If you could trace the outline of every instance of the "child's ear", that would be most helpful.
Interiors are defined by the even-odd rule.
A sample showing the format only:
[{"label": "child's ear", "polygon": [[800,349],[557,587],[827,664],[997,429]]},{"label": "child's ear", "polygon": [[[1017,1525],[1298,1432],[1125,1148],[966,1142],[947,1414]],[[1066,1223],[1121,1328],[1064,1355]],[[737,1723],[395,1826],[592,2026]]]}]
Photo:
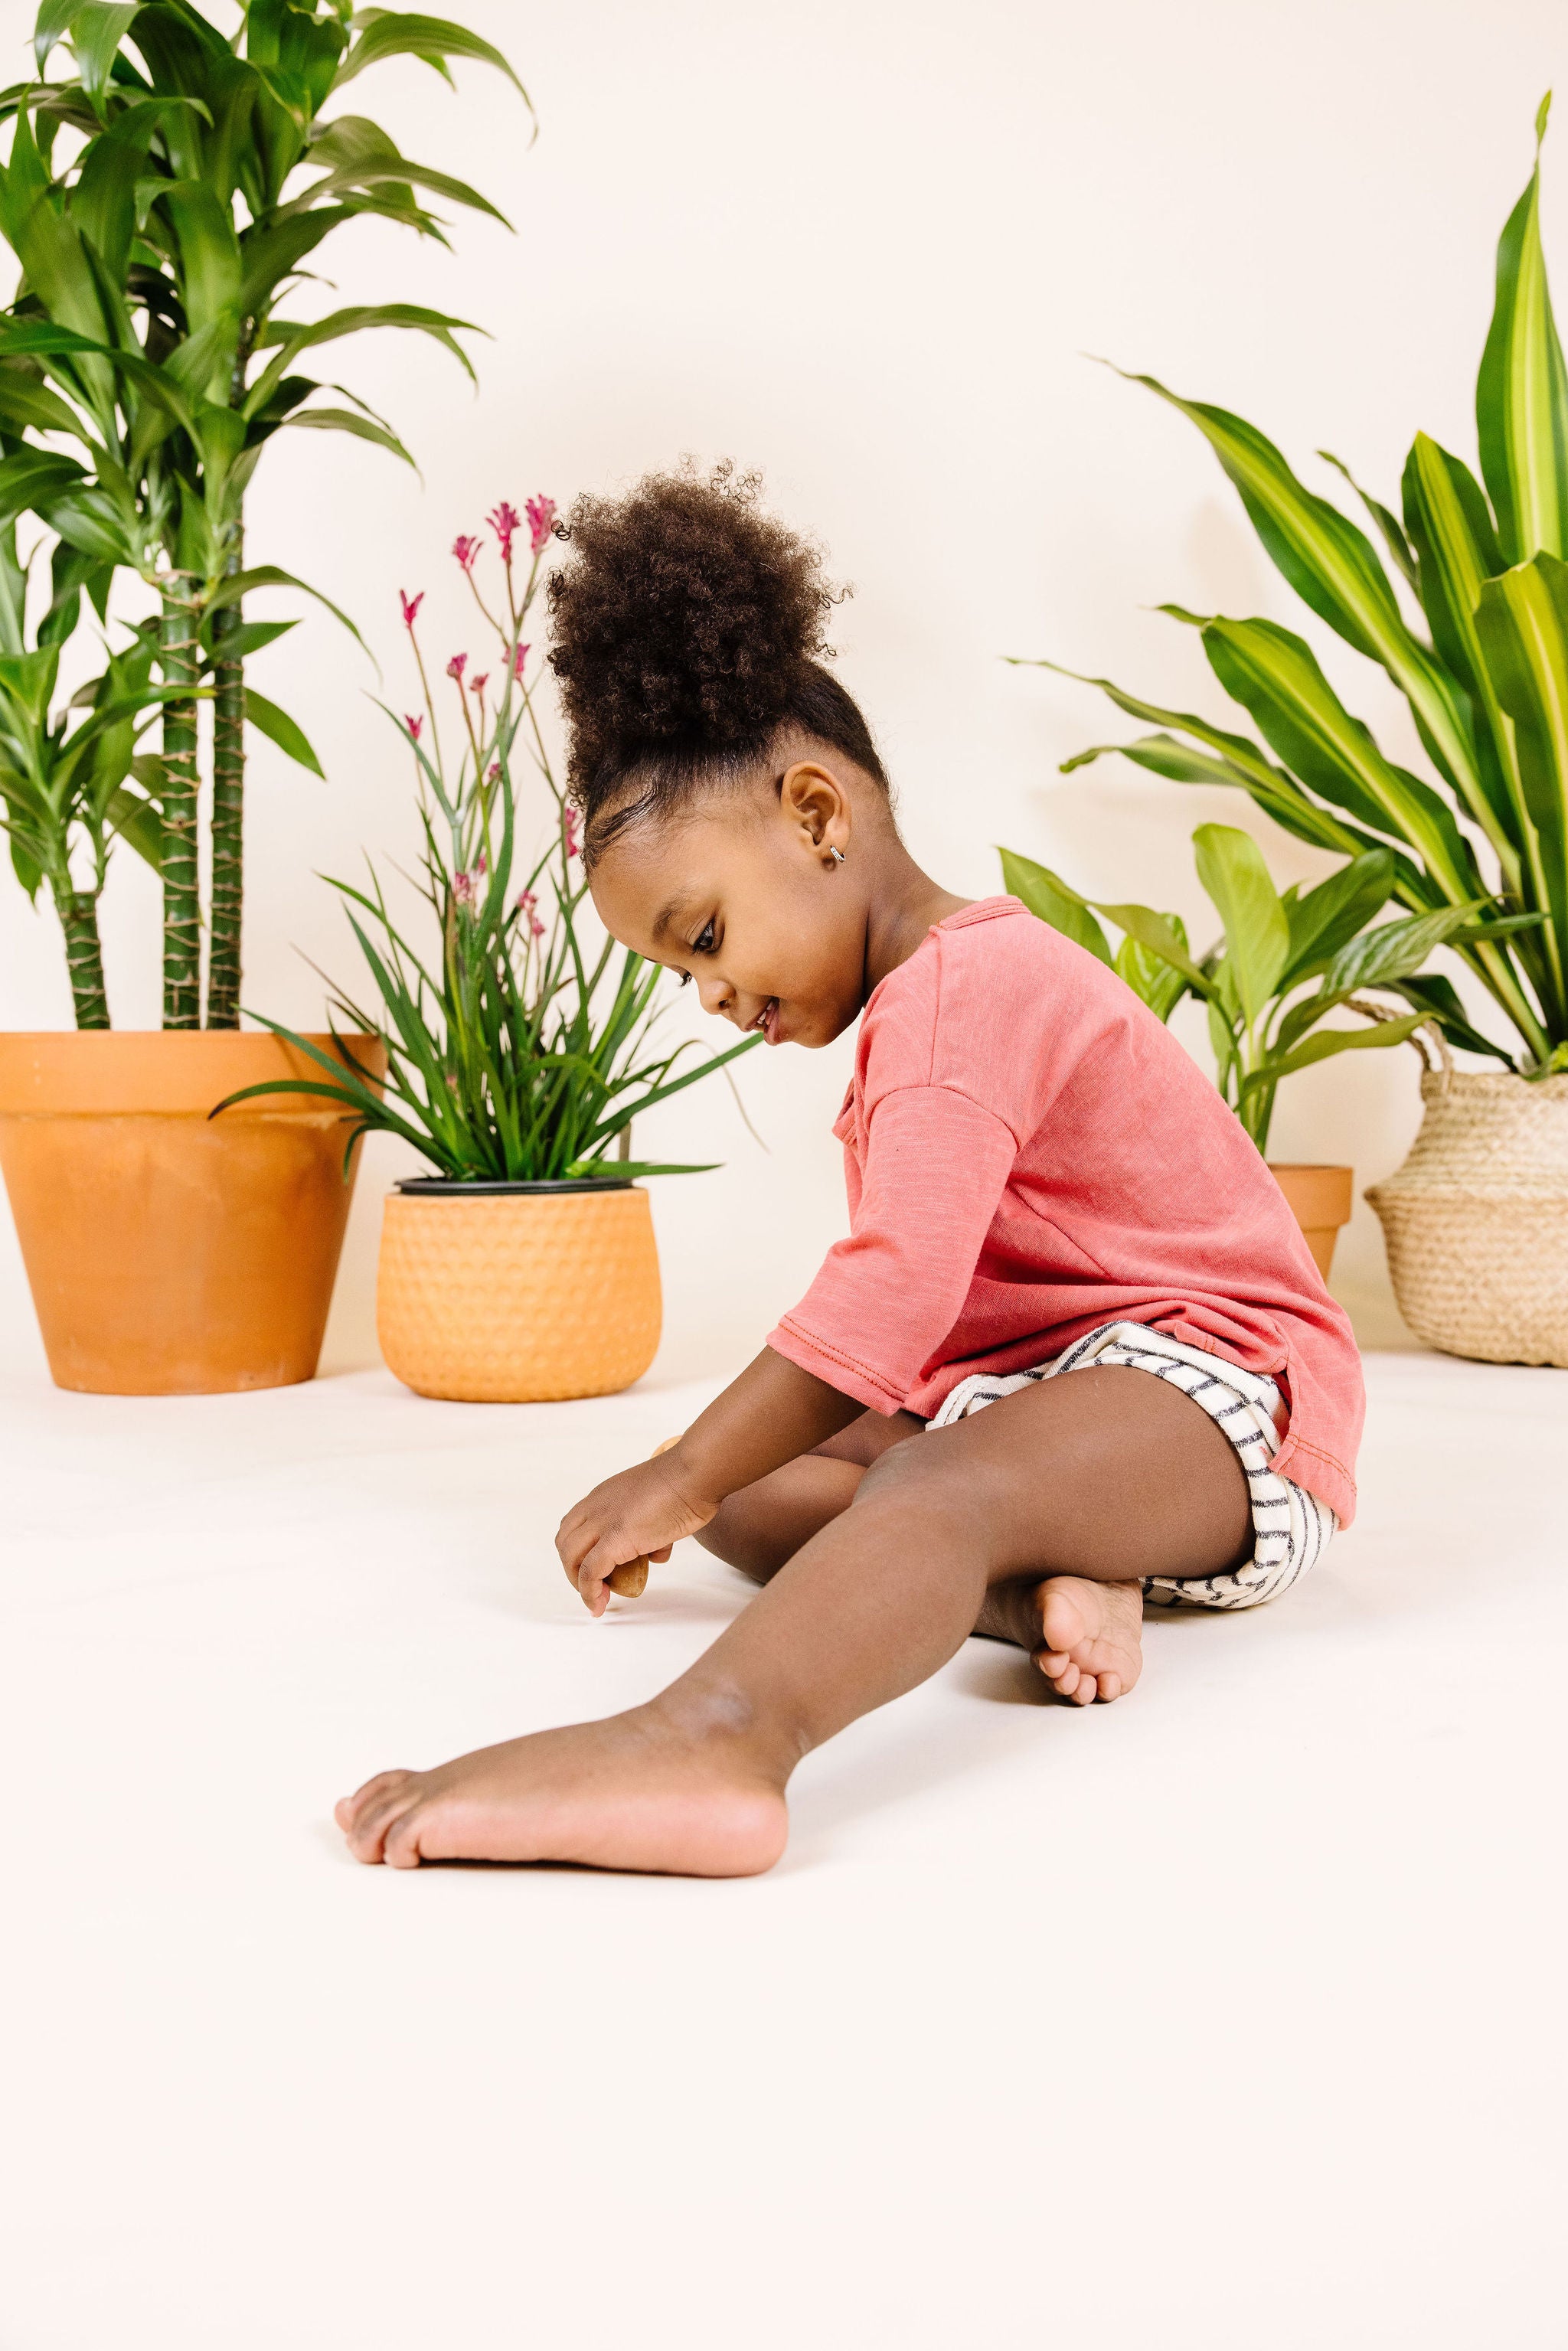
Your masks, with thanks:
[{"label": "child's ear", "polygon": [[803,845],[814,852],[824,865],[835,867],[846,860],[852,826],[849,795],[830,769],[815,762],[799,762],[787,769],[780,782],[780,805],[786,819],[798,828]]}]

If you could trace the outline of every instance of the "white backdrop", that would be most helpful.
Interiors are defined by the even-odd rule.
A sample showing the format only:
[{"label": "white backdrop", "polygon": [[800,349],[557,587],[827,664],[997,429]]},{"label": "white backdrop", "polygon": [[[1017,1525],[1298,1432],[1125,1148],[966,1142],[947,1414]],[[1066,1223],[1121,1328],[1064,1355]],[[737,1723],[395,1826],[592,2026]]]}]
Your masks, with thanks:
[{"label": "white backdrop", "polygon": [[[777,507],[820,536],[855,595],[836,625],[841,671],[879,732],[914,851],[949,887],[977,895],[998,887],[997,841],[1053,862],[1092,893],[1172,904],[1205,931],[1186,839],[1211,817],[1256,830],[1281,882],[1324,867],[1231,794],[1181,791],[1113,761],[1064,778],[1057,762],[1085,744],[1137,731],[1083,686],[1003,665],[1004,653],[1045,654],[1182,706],[1225,711],[1192,634],[1148,609],[1164,600],[1304,623],[1201,440],[1181,418],[1085,359],[1099,352],[1255,421],[1323,488],[1313,449],[1329,446],[1386,498],[1417,426],[1473,455],[1472,385],[1490,309],[1494,240],[1530,170],[1531,114],[1565,52],[1553,0],[1322,0],[1309,13],[1271,1],[972,1],[959,13],[915,0],[581,0],[563,10],[448,0],[514,57],[538,106],[538,142],[497,77],[461,68],[457,98],[412,62],[379,71],[352,93],[417,159],[476,182],[517,228],[456,214],[452,256],[370,223],[342,234],[331,258],[340,300],[417,299],[486,325],[476,398],[444,354],[391,335],[333,350],[334,371],[396,423],[424,470],[422,482],[377,451],[334,437],[285,434],[261,469],[248,552],[302,573],[355,614],[385,665],[389,698],[412,707],[394,590],[427,588],[434,652],[473,642],[449,544],[498,497],[612,487],[687,452],[762,466]],[[721,1172],[654,1185],[667,1290],[666,1373],[720,1371],[749,1352],[843,1224],[837,1152],[826,1134],[848,1068],[849,1040],[824,1055],[755,1053],[740,1071],[760,1151],[719,1081],[646,1122],[639,1151],[724,1162]],[[318,613],[256,662],[255,681],[300,716],[329,771],[323,786],[257,744],[251,774],[246,1002],[302,1026],[318,1021],[322,991],[305,957],[354,977],[353,947],[319,872],[413,850],[409,778],[352,643]],[[1359,1188],[1398,1164],[1419,1116],[1413,1054],[1346,1057],[1292,1081],[1276,1114],[1274,1156],[1355,1163]],[[69,1008],[55,920],[7,889],[0,919],[0,1019],[13,1028],[66,1026]],[[157,1023],[156,889],[123,853],[104,910],[110,997],[120,1026]],[[371,1361],[378,1200],[403,1159],[385,1146],[368,1155],[329,1345],[330,1364]],[[1359,1207],[1335,1278],[1369,1341],[1396,1336],[1375,1219]],[[1365,665],[1312,624],[1331,674],[1398,757],[1420,760],[1399,708]],[[0,1325],[13,1352],[37,1348],[9,1228],[0,1244]],[[1548,251],[1564,217],[1565,131],[1547,146]],[[4,21],[19,41],[34,9],[7,0]]]}]

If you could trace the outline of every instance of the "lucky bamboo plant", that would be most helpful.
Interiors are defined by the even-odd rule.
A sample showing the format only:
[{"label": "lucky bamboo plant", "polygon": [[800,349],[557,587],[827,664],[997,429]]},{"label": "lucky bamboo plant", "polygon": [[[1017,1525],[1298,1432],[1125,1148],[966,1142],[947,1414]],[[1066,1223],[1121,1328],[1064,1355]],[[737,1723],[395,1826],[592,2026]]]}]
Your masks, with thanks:
[{"label": "lucky bamboo plant", "polygon": [[[478,59],[523,87],[499,50],[463,26],[423,15],[350,7],[350,0],[239,0],[232,37],[189,0],[108,7],[97,0],[43,0],[34,38],[37,79],[0,94],[0,118],[15,117],[10,155],[0,175],[0,227],[22,265],[18,298],[0,326],[0,523],[30,508],[60,535],[64,591],[103,593],[114,569],[134,570],[160,596],[160,670],[172,694],[165,715],[158,848],[164,893],[164,1026],[203,1025],[196,704],[205,680],[214,702],[207,1026],[238,1025],[243,905],[243,795],[246,721],[319,774],[317,758],[297,724],[245,683],[245,657],[293,624],[246,622],[241,601],[251,589],[304,586],[278,566],[244,567],[246,497],[265,445],[284,426],[350,433],[412,462],[394,432],[353,393],[292,371],[299,353],[375,326],[421,332],[441,342],[473,373],[456,337],[467,323],[408,303],[352,306],[308,320],[284,314],[284,299],[315,274],[302,266],[329,235],[357,217],[376,215],[445,242],[414,190],[502,218],[476,190],[403,157],[387,134],[361,115],[322,112],[367,68],[401,55],[422,57],[450,81],[449,58]],[[49,79],[51,63],[68,49],[77,71]],[[349,406],[316,397],[336,389]]]},{"label": "lucky bamboo plant", "polygon": [[[477,578],[482,540],[460,535],[452,550],[497,648],[483,670],[463,651],[448,658],[445,739],[417,632],[423,592],[399,601],[421,686],[422,709],[394,720],[415,761],[423,850],[419,894],[433,919],[428,948],[412,943],[372,869],[368,891],[337,881],[380,1005],[369,1007],[334,987],[333,1023],[383,1037],[389,1060],[384,1091],[278,1024],[266,1022],[323,1071],[321,1080],[269,1081],[230,1098],[305,1091],[335,1102],[352,1113],[344,1165],[364,1132],[395,1133],[449,1180],[563,1181],[700,1171],[689,1165],[632,1161],[625,1153],[633,1117],[735,1060],[760,1040],[754,1036],[676,1073],[690,1047],[653,1042],[660,968],[607,938],[594,950],[584,946],[581,919],[586,896],[575,813],[558,785],[537,717],[523,629],[537,593],[556,506],[538,496],[521,516],[504,500],[488,516],[500,559],[499,590],[487,601]],[[519,853],[513,766],[520,747],[544,789],[549,811],[549,835],[537,857]]]},{"label": "lucky bamboo plant", "polygon": [[[1292,1072],[1343,1051],[1398,1045],[1435,1016],[1425,1008],[1395,1016],[1362,991],[1389,989],[1418,1004],[1434,983],[1419,967],[1438,946],[1471,944],[1487,902],[1434,910],[1368,928],[1393,893],[1394,855],[1384,849],[1365,851],[1313,889],[1276,891],[1259,845],[1240,830],[1206,823],[1192,835],[1197,874],[1223,925],[1223,934],[1201,958],[1193,956],[1180,918],[1137,904],[1090,901],[1050,870],[1005,849],[1001,853],[1006,887],[1042,919],[1114,967],[1163,1021],[1189,991],[1206,1004],[1218,1085],[1260,1152],[1266,1152],[1277,1088]],[[1341,1008],[1363,1018],[1365,1028],[1320,1025]],[[1106,915],[1124,935],[1114,955],[1096,915]]]},{"label": "lucky bamboo plant", "polygon": [[[1553,319],[1540,235],[1540,152],[1550,98],[1536,116],[1537,165],[1499,242],[1495,308],[1480,366],[1476,398],[1481,485],[1460,458],[1418,433],[1404,471],[1401,516],[1358,489],[1393,564],[1393,578],[1367,537],[1335,506],[1309,490],[1260,432],[1221,408],[1178,398],[1149,376],[1134,377],[1192,421],[1211,443],[1269,556],[1303,601],[1359,653],[1380,664],[1406,697],[1433,774],[1423,778],[1389,759],[1334,693],[1308,643],[1275,622],[1169,612],[1198,628],[1215,677],[1254,721],[1264,743],[1139,699],[1104,679],[1092,679],[1124,712],[1162,730],[1127,744],[1097,745],[1062,764],[1066,772],[1114,750],[1166,778],[1240,788],[1281,825],[1309,841],[1352,854],[1385,848],[1393,855],[1393,896],[1416,914],[1469,906],[1477,912],[1451,941],[1515,1033],[1511,1052],[1471,1029],[1452,985],[1437,977],[1400,981],[1400,991],[1463,1046],[1493,1054],[1531,1078],[1568,1068],[1568,374]],[[1427,633],[1412,625],[1401,592],[1417,608]]]}]

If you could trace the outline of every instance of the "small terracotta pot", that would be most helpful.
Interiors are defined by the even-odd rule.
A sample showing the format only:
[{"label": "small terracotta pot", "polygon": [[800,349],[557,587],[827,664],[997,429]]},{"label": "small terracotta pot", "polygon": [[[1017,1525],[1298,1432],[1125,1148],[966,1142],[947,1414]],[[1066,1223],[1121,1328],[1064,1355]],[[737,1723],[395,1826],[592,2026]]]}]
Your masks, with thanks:
[{"label": "small terracotta pot", "polygon": [[[65,1389],[122,1395],[207,1394],[273,1387],[311,1379],[318,1362],[352,1191],[342,1166],[350,1119],[318,1097],[280,1095],[246,1103],[209,1123],[208,1113],[231,1092],[265,1080],[322,1074],[307,1058],[269,1033],[104,1031],[0,1035],[0,1158],[53,1379]],[[376,1079],[385,1072],[385,1050],[378,1038],[347,1040],[354,1061]],[[334,1051],[330,1036],[312,1036],[310,1042]]]},{"label": "small terracotta pot", "polygon": [[647,1193],[621,1179],[530,1185],[444,1182],[413,1178],[389,1196],[385,1205],[378,1275],[377,1331],[389,1368],[413,1390],[431,1397],[476,1402],[543,1401],[602,1395],[623,1389],[649,1368],[660,1341],[663,1299]]},{"label": "small terracotta pot", "polygon": [[1354,1210],[1353,1170],[1346,1165],[1268,1164],[1303,1233],[1321,1276],[1328,1281],[1338,1229],[1349,1221]]}]

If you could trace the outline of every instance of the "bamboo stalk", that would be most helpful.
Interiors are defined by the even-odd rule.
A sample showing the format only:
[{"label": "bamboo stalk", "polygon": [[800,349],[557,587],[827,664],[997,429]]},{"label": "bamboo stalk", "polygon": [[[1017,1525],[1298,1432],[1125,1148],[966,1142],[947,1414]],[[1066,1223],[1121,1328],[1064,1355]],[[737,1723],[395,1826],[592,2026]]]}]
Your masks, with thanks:
[{"label": "bamboo stalk", "polygon": [[107,1002],[98,920],[98,903],[95,892],[72,891],[57,897],[57,907],[66,939],[68,967],[78,1029],[108,1029],[111,1026]]},{"label": "bamboo stalk", "polygon": [[[193,696],[166,703],[162,721],[164,777],[162,825],[162,874],[163,893],[163,1027],[167,1029],[193,1029],[200,1028],[200,906],[197,840],[198,783],[196,705]],[[196,686],[200,656],[195,574],[176,569],[164,578],[160,628],[161,668],[166,684]]]},{"label": "bamboo stalk", "polygon": [[[211,934],[206,1004],[206,1028],[231,1029],[239,1027],[243,909],[243,832],[245,767],[245,695],[243,661],[222,658],[221,643],[241,626],[242,610],[237,601],[213,615],[212,633],[214,656],[211,902]],[[235,573],[243,564],[237,545],[226,569]]]}]

